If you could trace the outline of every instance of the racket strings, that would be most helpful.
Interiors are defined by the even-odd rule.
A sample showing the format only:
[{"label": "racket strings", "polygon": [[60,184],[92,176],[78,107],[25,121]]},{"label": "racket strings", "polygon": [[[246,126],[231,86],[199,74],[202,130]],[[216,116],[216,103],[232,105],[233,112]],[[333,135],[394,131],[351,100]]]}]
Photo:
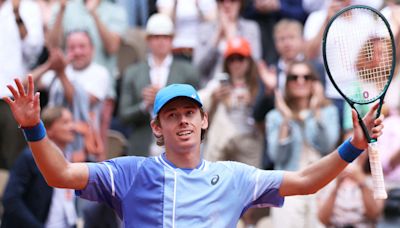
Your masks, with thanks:
[{"label": "racket strings", "polygon": [[390,34],[383,20],[369,9],[357,8],[342,14],[337,18],[333,22],[330,26],[326,39],[326,50],[327,64],[330,70],[334,82],[346,96],[356,102],[365,103],[375,99],[380,96],[387,86],[392,72],[393,50]]},{"label": "racket strings", "polygon": [[390,76],[390,72],[392,63],[392,52],[391,43],[386,41],[388,40],[380,37],[378,40],[374,39],[369,39],[364,49],[360,52],[358,65],[357,68],[357,74],[359,79],[362,84],[374,84],[378,91],[382,91],[384,88]]}]

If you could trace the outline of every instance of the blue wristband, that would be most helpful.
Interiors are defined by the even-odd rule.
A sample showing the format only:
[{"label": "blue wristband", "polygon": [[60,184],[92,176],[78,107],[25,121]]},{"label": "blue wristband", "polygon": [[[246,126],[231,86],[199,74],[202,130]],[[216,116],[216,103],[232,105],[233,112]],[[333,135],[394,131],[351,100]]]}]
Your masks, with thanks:
[{"label": "blue wristband", "polygon": [[45,137],[46,135],[46,130],[42,121],[41,120],[38,124],[32,127],[28,128],[23,128],[24,135],[27,141],[30,142],[34,142],[39,141]]},{"label": "blue wristband", "polygon": [[350,163],[358,157],[364,150],[361,150],[357,148],[351,144],[350,139],[347,139],[343,144],[339,146],[338,151],[339,154],[342,159],[347,162]]}]

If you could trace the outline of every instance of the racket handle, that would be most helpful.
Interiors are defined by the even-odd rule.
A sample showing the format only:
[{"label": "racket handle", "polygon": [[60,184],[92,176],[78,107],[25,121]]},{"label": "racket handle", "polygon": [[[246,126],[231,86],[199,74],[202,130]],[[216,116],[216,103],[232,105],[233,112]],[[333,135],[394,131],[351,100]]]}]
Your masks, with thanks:
[{"label": "racket handle", "polygon": [[371,172],[373,180],[373,190],[374,198],[377,199],[386,199],[387,197],[387,193],[385,187],[383,173],[382,167],[379,155],[377,144],[377,142],[373,142],[368,144],[368,152],[370,164]]}]

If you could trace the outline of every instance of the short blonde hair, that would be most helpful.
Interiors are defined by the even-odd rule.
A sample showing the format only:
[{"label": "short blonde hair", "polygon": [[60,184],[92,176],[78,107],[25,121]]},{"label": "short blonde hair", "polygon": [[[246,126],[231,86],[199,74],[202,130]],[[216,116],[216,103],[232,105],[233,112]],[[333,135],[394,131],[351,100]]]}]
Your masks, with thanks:
[{"label": "short blonde hair", "polygon": [[62,117],[62,113],[64,110],[68,110],[64,107],[60,106],[56,106],[52,107],[47,107],[43,110],[41,114],[41,118],[44,124],[45,128],[50,128],[56,120],[57,120]]}]

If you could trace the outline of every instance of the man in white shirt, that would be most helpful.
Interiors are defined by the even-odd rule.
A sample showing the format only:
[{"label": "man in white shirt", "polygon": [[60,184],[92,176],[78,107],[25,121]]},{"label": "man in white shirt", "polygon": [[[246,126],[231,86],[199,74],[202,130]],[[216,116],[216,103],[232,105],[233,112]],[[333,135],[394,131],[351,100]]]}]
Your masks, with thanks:
[{"label": "man in white shirt", "polygon": [[[69,33],[66,38],[66,57],[60,49],[54,49],[50,51],[50,57],[47,62],[37,68],[44,68],[39,70],[42,73],[34,74],[35,80],[41,79],[42,85],[49,89],[49,106],[57,106],[61,105],[69,108],[72,112],[75,120],[87,123],[91,123],[94,130],[90,132],[95,134],[94,141],[89,141],[85,138],[78,137],[74,144],[74,151],[82,151],[87,152],[92,155],[94,160],[103,160],[105,156],[103,140],[100,136],[100,127],[102,106],[104,103],[110,83],[108,70],[103,66],[93,62],[94,47],[88,33],[82,30],[78,30]],[[93,151],[85,150],[89,144],[95,147]],[[76,156],[73,160],[78,161],[84,158],[80,152],[79,160]]]},{"label": "man in white shirt", "polygon": [[[23,77],[26,73],[30,65],[35,62],[37,57],[42,49],[44,42],[43,28],[40,14],[40,10],[36,2],[29,0],[19,1],[21,0],[0,0],[0,79],[0,87],[4,87],[13,82],[13,78],[18,77]],[[0,101],[0,168],[9,169],[17,156],[25,145],[23,136],[12,117],[11,111],[3,101]],[[10,91],[2,90],[0,93],[0,97],[11,96]]]}]

